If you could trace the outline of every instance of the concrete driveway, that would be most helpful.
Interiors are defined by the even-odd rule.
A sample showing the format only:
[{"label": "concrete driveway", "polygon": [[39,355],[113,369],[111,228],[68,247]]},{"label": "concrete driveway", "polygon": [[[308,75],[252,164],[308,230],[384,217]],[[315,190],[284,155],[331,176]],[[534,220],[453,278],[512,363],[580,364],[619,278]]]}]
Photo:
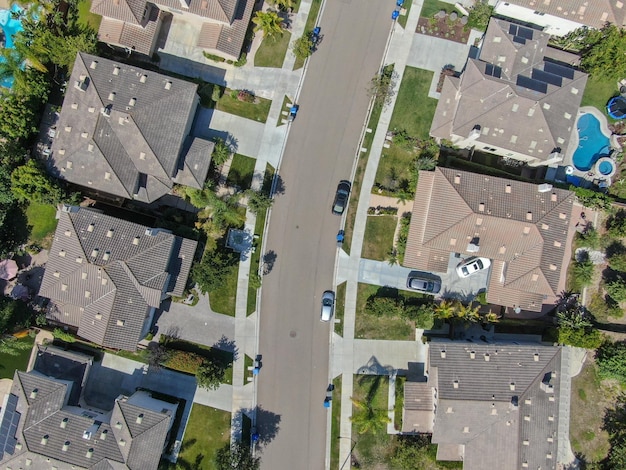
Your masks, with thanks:
[{"label": "concrete driveway", "polygon": [[258,155],[263,134],[265,128],[265,124],[224,112],[218,110],[199,107],[195,118],[192,132],[194,136],[201,137],[209,140],[218,137],[226,141],[235,152],[248,156],[254,157]]},{"label": "concrete driveway", "polygon": [[466,62],[473,39],[479,33],[472,31],[468,44],[463,44],[453,41],[421,34],[415,34],[407,61],[407,65],[413,67],[428,70],[439,73],[444,65],[450,64],[454,65],[457,71],[462,70]]},{"label": "concrete driveway", "polygon": [[[335,237],[342,219],[331,214],[330,208],[338,180],[349,178],[368,106],[367,85],[379,68],[391,24],[389,16],[393,4],[376,0],[361,0],[357,2],[336,1],[326,2],[321,25],[325,40],[310,60],[306,77],[298,102],[300,106],[297,120],[292,124],[280,171],[285,187],[285,197],[279,195],[274,203],[267,237],[266,250],[275,252],[277,256],[273,269],[263,280],[260,324],[259,353],[263,355],[264,367],[258,379],[258,406],[281,420],[275,439],[263,446],[261,468],[277,470],[289,469],[318,470],[325,468],[327,416],[322,404],[329,381],[329,347],[331,324],[319,322],[320,297],[323,291],[332,287],[336,249]],[[257,414],[257,426],[267,426],[265,416]]]}]

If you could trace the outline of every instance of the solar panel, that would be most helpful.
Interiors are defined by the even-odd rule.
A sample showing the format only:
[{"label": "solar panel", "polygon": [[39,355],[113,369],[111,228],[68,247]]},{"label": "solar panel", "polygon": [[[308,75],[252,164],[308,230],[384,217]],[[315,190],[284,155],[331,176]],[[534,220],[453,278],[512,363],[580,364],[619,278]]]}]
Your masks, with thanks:
[{"label": "solar panel", "polygon": [[572,68],[564,66],[551,62],[544,62],[544,71],[564,78],[573,79],[575,70]]},{"label": "solar panel", "polygon": [[18,401],[18,397],[16,395],[10,394],[8,398],[4,416],[1,424],[0,425],[0,459],[2,459],[5,452],[11,455],[14,453],[17,440],[15,436],[21,415],[16,409]]},{"label": "solar panel", "polygon": [[535,91],[546,94],[547,90],[547,83],[527,77],[522,75],[518,75],[516,83],[519,86]]},{"label": "solar panel", "polygon": [[514,24],[510,24],[509,29],[509,34],[510,34],[514,36],[518,35],[517,34],[518,28],[518,26]]},{"label": "solar panel", "polygon": [[513,42],[518,43],[523,45],[526,44],[526,39],[522,37],[518,36],[514,36],[513,38]]},{"label": "solar panel", "polygon": [[494,64],[487,64],[485,70],[485,75],[492,76],[492,77],[501,78],[501,71],[502,71],[501,67],[493,65]]},{"label": "solar panel", "polygon": [[560,87],[562,86],[562,77],[557,75],[552,74],[539,69],[533,68],[532,71],[532,79],[535,79],[541,81]]},{"label": "solar panel", "polygon": [[517,35],[529,40],[533,40],[533,30],[531,29],[519,26],[518,28]]}]

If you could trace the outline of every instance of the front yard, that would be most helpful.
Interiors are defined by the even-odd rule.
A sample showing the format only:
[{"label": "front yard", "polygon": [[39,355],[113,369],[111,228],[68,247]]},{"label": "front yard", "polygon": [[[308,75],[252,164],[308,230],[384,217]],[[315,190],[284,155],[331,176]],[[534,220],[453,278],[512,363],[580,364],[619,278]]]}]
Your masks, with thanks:
[{"label": "front yard", "polygon": [[380,215],[378,216],[368,216],[367,221],[363,244],[362,257],[368,259],[383,261],[388,260],[393,249],[394,239],[393,239],[397,223],[397,217],[389,215]]},{"label": "front yard", "polygon": [[277,38],[265,37],[257,51],[254,58],[254,63],[255,67],[260,67],[281,68],[285,59],[292,34],[284,30],[282,36],[278,36]]}]

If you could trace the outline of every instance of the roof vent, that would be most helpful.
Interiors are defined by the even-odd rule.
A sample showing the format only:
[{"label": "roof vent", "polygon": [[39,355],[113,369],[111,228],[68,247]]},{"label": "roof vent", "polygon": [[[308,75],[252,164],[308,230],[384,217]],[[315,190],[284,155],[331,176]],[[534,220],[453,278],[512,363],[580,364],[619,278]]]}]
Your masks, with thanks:
[{"label": "roof vent", "polygon": [[94,223],[90,223],[87,229],[88,232],[93,232],[94,228],[95,228],[95,224]]},{"label": "roof vent", "polygon": [[110,253],[111,255],[110,251],[106,251],[103,255],[103,258],[102,256],[103,261],[108,261],[109,257],[110,259]]},{"label": "roof vent", "polygon": [[145,74],[143,74],[140,78],[140,83],[145,83],[147,79],[147,75]]},{"label": "roof vent", "polygon": [[70,441],[65,441],[62,447],[62,451],[66,452],[69,448],[70,444]]},{"label": "roof vent", "polygon": [[89,85],[89,78],[85,77],[85,78],[76,81],[74,85],[74,87],[80,91],[85,92],[87,89]]},{"label": "roof vent", "polygon": [[140,240],[140,238],[141,237],[138,236],[134,237],[133,241],[133,245],[138,245]]},{"label": "roof vent", "polygon": [[117,421],[115,425],[115,428],[118,429],[122,429],[122,423],[119,421]]},{"label": "roof vent", "polygon": [[77,110],[78,108],[78,103],[75,103],[75,102],[71,104],[71,109]]},{"label": "roof vent", "polygon": [[543,183],[543,184],[538,185],[538,192],[543,193],[551,191],[553,187],[552,185],[547,183]]},{"label": "roof vent", "polygon": [[511,194],[512,190],[512,188],[510,184],[507,184],[505,188],[505,193],[507,194]]},{"label": "roof vent", "polygon": [[529,466],[529,465],[527,461],[523,461],[525,462],[522,462],[522,468],[528,468]]},{"label": "roof vent", "polygon": [[126,445],[126,441],[124,439],[120,439],[119,444],[120,446],[124,447]]},{"label": "roof vent", "polygon": [[84,271],[81,274],[81,278],[82,280],[86,280],[88,276],[88,273]]},{"label": "roof vent", "polygon": [[531,418],[530,415],[525,415],[524,418],[525,421],[530,422]]},{"label": "roof vent", "polygon": [[528,446],[530,445],[529,440],[523,440],[523,442],[522,442],[524,446]]},{"label": "roof vent", "polygon": [[94,451],[94,449],[90,447],[85,455],[86,458],[91,459],[93,455]]},{"label": "roof vent", "polygon": [[461,176],[460,174],[456,174],[454,178],[454,183],[457,184],[457,185],[461,183]]},{"label": "roof vent", "polygon": [[68,287],[68,285],[66,284],[61,284],[61,290],[63,291],[67,291]]},{"label": "roof vent", "polygon": [[43,436],[41,440],[41,445],[46,445],[48,441],[49,437],[49,435],[47,434]]},{"label": "roof vent", "polygon": [[136,421],[137,424],[142,424],[143,419],[144,415],[145,414],[141,413],[137,416]]},{"label": "roof vent", "polygon": [[440,352],[441,358],[446,358],[446,350],[444,349],[443,348]]},{"label": "roof vent", "polygon": [[454,389],[458,389],[459,387],[459,382],[458,380],[454,380],[453,383],[453,387]]},{"label": "roof vent", "polygon": [[172,85],[172,82],[171,81],[167,81],[165,84],[164,88],[167,90],[170,90]]},{"label": "roof vent", "polygon": [[552,453],[550,452],[551,453],[547,453],[546,456],[547,459],[552,459]]},{"label": "roof vent", "polygon": [[114,92],[110,92],[108,96],[108,100],[113,101],[115,99],[116,93]]},{"label": "roof vent", "polygon": [[101,432],[100,437],[101,440],[105,440],[107,436],[108,432],[109,431],[105,429]]},{"label": "roof vent", "polygon": [[515,391],[515,383],[513,382],[512,381],[509,385],[509,387],[511,391]]},{"label": "roof vent", "polygon": [[66,253],[65,250],[60,250],[59,255],[61,257],[65,257]]},{"label": "roof vent", "polygon": [[65,153],[65,149],[59,149],[58,151],[59,155],[64,155]]},{"label": "roof vent", "polygon": [[77,262],[75,263],[81,264],[83,260],[82,257],[78,256],[80,257],[77,257],[75,261]]},{"label": "roof vent", "polygon": [[69,420],[69,418],[68,417],[64,417],[61,422],[60,424],[60,428],[65,429]]},{"label": "roof vent", "polygon": [[124,320],[117,320],[116,324],[118,325],[116,326],[124,326],[124,322],[125,324]]},{"label": "roof vent", "polygon": [[112,238],[114,232],[114,228],[113,230],[112,228],[108,230],[107,235],[106,233],[107,238]]},{"label": "roof vent", "polygon": [[533,218],[532,211],[528,211],[526,215],[526,220],[531,221],[532,221]]},{"label": "roof vent", "polygon": [[492,407],[491,411],[491,415],[497,415],[498,413],[496,408],[494,407]]},{"label": "roof vent", "polygon": [[485,353],[484,356],[484,358],[485,362],[489,362],[490,360],[490,355],[489,353]]},{"label": "roof vent", "polygon": [[120,69],[120,67],[116,65],[115,67],[114,65],[113,71],[113,75],[119,75]]},{"label": "roof vent", "polygon": [[548,421],[551,422],[553,422],[555,418],[554,419],[554,415],[549,415],[548,417]]},{"label": "roof vent", "polygon": [[481,126],[477,124],[473,127],[468,136],[468,140],[474,140],[481,136]]},{"label": "roof vent", "polygon": [[93,144],[88,144],[87,150],[90,152],[93,152],[94,146]]},{"label": "roof vent", "polygon": [[478,206],[479,212],[484,212],[485,210],[485,203],[481,202],[480,204],[479,202],[479,208]]},{"label": "roof vent", "polygon": [[463,433],[469,433],[469,427],[467,426],[466,425],[463,429]]},{"label": "roof vent", "polygon": [[538,362],[539,361],[539,357],[540,357],[539,353],[534,353],[533,357],[535,362]]},{"label": "roof vent", "polygon": [[101,114],[106,117],[110,117],[111,113],[112,107],[111,105],[107,105],[101,109]]},{"label": "roof vent", "polygon": [[58,270],[54,272],[53,275],[54,277],[58,278],[60,277],[60,273]]},{"label": "roof vent", "polygon": [[470,357],[471,359],[475,359],[475,351],[471,350],[473,351],[470,351]]},{"label": "roof vent", "polygon": [[137,100],[135,99],[137,98],[131,98],[129,101],[129,106],[135,106]]},{"label": "roof vent", "polygon": [[95,70],[97,67],[98,62],[94,60],[95,61],[92,61],[90,65],[90,69]]},{"label": "roof vent", "polygon": [[34,399],[36,398],[38,393],[38,390],[39,389],[35,388],[31,391],[30,395],[30,399]]},{"label": "roof vent", "polygon": [[84,295],[86,299],[87,298],[90,298],[91,296],[91,292],[87,290],[86,290]]},{"label": "roof vent", "polygon": [[557,200],[557,194],[553,192],[551,195],[551,200],[552,202],[556,202]]},{"label": "roof vent", "polygon": [[91,257],[94,258],[96,258],[98,256],[99,250],[98,248],[94,248],[91,253]]}]

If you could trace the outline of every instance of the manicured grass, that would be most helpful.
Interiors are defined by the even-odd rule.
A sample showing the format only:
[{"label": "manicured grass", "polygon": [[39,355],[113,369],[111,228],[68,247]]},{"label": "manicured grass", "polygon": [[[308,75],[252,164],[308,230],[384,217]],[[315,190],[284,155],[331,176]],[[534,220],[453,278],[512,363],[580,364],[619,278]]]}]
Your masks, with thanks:
[{"label": "manicured grass", "polygon": [[254,66],[258,67],[281,68],[285,59],[291,37],[291,33],[284,31],[282,35],[275,38],[269,37],[265,37],[255,55],[254,60]]},{"label": "manicured grass", "polygon": [[606,106],[610,98],[618,94],[615,82],[607,79],[603,76],[589,76],[582,98],[581,106],[593,106],[600,110],[605,117],[611,122],[615,122],[606,112]]},{"label": "manicured grass", "polygon": [[[448,13],[455,12],[454,4],[443,2],[436,0],[424,0],[423,6],[419,16],[429,18],[433,16],[440,11],[444,10]],[[407,3],[405,0],[405,4]]]},{"label": "manicured grass", "polygon": [[334,332],[341,336],[343,335],[343,323],[345,308],[346,282],[344,282],[336,287],[336,297],[335,316],[335,320],[340,320],[339,322],[335,321],[334,326]]},{"label": "manicured grass", "polygon": [[405,129],[409,135],[416,138],[425,139],[429,138],[429,132],[437,104],[437,100],[427,96],[433,76],[433,72],[406,66],[395,104],[389,127],[390,130],[397,129]]},{"label": "manicured grass", "polygon": [[381,261],[385,261],[389,256],[393,248],[393,237],[397,223],[397,217],[393,216],[386,215],[382,216],[368,216],[364,238],[362,254],[363,258],[371,259]]},{"label": "manicured grass", "polygon": [[[388,390],[389,382],[388,377],[384,376],[354,375],[354,387],[352,396],[359,401],[368,401],[368,397],[371,404],[374,409],[388,409]],[[354,425],[352,428],[352,435],[356,442],[354,452],[358,461],[375,463],[382,456],[388,453],[393,437],[385,432],[381,432],[377,434],[369,432],[360,435]],[[353,414],[357,412],[357,408],[353,405],[352,410]],[[381,468],[372,466],[368,468]]]},{"label": "manicured grass", "polygon": [[289,112],[289,108],[290,108],[293,102],[286,94],[283,99],[281,110],[281,112],[277,121],[277,127],[285,124],[282,119],[287,119],[287,117],[282,114],[284,112]]},{"label": "manicured grass", "polygon": [[209,292],[209,299],[211,310],[217,313],[223,314],[231,316],[235,316],[236,296],[239,265],[231,266],[225,278],[224,285],[219,289]]},{"label": "manicured grass", "polygon": [[78,4],[78,21],[80,25],[92,27],[96,32],[98,31],[102,18],[101,16],[90,12],[91,0],[81,0]]},{"label": "manicured grass", "polygon": [[239,154],[235,154],[230,168],[226,182],[228,186],[235,186],[244,190],[250,188],[252,181],[256,160],[253,158]]},{"label": "manicured grass", "polygon": [[331,461],[330,468],[335,469],[339,468],[339,449],[340,445],[339,441],[340,431],[341,404],[342,384],[342,377],[340,376],[332,380],[334,387],[332,408],[331,425],[331,448],[330,457]]},{"label": "manicured grass", "polygon": [[616,386],[612,387],[602,382],[598,374],[597,366],[593,360],[588,358],[580,374],[572,379],[572,384],[570,422],[570,441],[574,452],[583,456],[583,461],[588,464],[594,462],[599,464],[607,455],[610,447],[608,434],[603,428],[603,417],[607,408],[612,408],[615,399],[619,391]]},{"label": "manicured grass", "polygon": [[231,413],[210,407],[197,404],[193,404],[185,432],[179,457],[179,468],[193,468],[199,470],[217,470],[214,460],[217,451],[229,443],[230,439]]},{"label": "manicured grass", "polygon": [[402,429],[402,422],[404,402],[404,385],[406,381],[406,377],[402,376],[397,376],[395,383],[395,394],[396,398],[394,410],[394,426],[396,430],[401,431]]},{"label": "manicured grass", "polygon": [[410,181],[411,177],[410,172],[416,160],[416,153],[404,149],[399,146],[392,143],[390,148],[383,148],[375,179],[375,183],[371,191],[376,194],[387,195],[394,195],[391,191],[387,190],[378,191],[378,188],[396,188],[401,187],[400,183],[404,180]]},{"label": "manicured grass", "polygon": [[30,235],[30,240],[33,242],[40,242],[48,236],[53,234],[56,229],[58,221],[55,217],[56,213],[56,209],[53,205],[31,202],[26,209],[26,214],[28,221],[28,225],[32,227]]},{"label": "manicured grass", "polygon": [[[309,12],[304,30],[305,34],[308,31],[312,31],[315,26],[317,19],[318,14],[323,0],[312,0]],[[296,57],[293,70],[297,70],[303,67],[305,61]]]},{"label": "manicured grass", "polygon": [[31,353],[32,347],[34,343],[34,338],[27,336],[16,341],[29,344],[31,349],[21,350],[18,355],[14,356],[0,353],[0,379],[8,378],[9,379],[13,379],[15,370],[25,371],[26,370]]},{"label": "manicured grass", "polygon": [[271,106],[271,100],[260,97],[255,97],[255,103],[240,101],[236,98],[231,96],[231,89],[226,88],[222,96],[216,104],[215,109],[259,122],[265,123]]},{"label": "manicured grass", "polygon": [[410,11],[412,3],[412,0],[406,0],[404,3],[404,7],[406,11],[405,15],[402,16],[402,15],[398,17],[398,23],[403,27],[401,28],[406,28],[406,25],[407,21]]}]

